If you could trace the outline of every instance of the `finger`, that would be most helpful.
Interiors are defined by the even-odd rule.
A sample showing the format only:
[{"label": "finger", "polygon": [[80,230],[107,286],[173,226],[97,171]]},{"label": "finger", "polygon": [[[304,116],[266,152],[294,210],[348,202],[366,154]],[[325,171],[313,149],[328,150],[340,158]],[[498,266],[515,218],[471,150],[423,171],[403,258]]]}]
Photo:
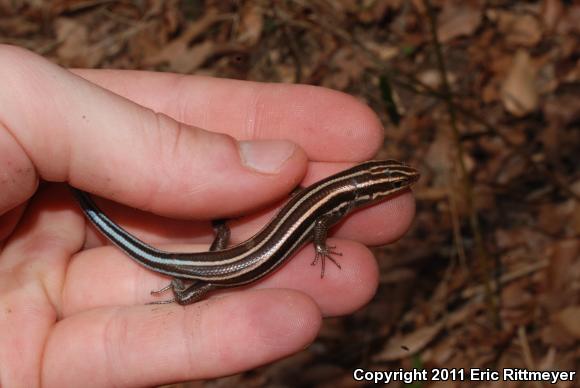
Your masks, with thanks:
[{"label": "finger", "polygon": [[[308,245],[291,258],[288,263],[268,277],[253,284],[248,288],[289,288],[306,293],[316,301],[325,316],[341,315],[354,311],[367,303],[376,290],[378,275],[377,264],[371,252],[363,245],[346,240],[334,239],[330,241],[344,256],[336,258],[343,264],[341,269],[335,268],[332,263],[327,263],[325,277],[320,279],[320,266],[310,266],[314,257],[312,244]],[[86,250],[77,254],[70,264],[63,290],[63,315],[67,316],[88,309],[105,306],[142,304],[171,297],[171,293],[158,296],[149,295],[151,291],[160,289],[168,284],[170,278],[158,274],[141,266],[113,247],[103,247]],[[167,248],[173,251],[205,251],[208,246],[172,246]],[[245,292],[246,287],[226,290],[233,293]]]},{"label": "finger", "polygon": [[182,124],[165,115],[156,113],[95,85],[25,50],[0,45],[0,76],[3,86],[0,90],[0,129],[11,136],[0,136],[0,150],[12,156],[1,162],[14,164],[7,172],[14,188],[0,198],[0,213],[12,208],[32,195],[39,176],[48,181],[68,181],[77,187],[115,199],[126,204],[169,216],[182,217],[194,215],[205,218],[231,215],[271,202],[272,198],[278,198],[297,184],[306,169],[306,158],[302,150],[292,143],[282,140],[237,142],[229,136],[217,134]]},{"label": "finger", "polygon": [[227,133],[239,139],[288,139],[301,146],[311,160],[324,161],[359,161],[371,158],[382,144],[383,128],[377,116],[370,108],[353,97],[337,91],[316,86],[250,82],[195,76],[185,76],[176,74],[110,70],[74,70],[81,76],[142,105],[164,113],[177,120],[213,131]]},{"label": "finger", "polygon": [[340,265],[340,269],[327,259],[326,266],[323,277],[321,277],[321,263],[315,266],[311,265],[315,254],[314,247],[310,244],[303,249],[279,271],[252,285],[255,289],[284,288],[298,290],[310,296],[318,305],[324,317],[340,316],[353,313],[365,305],[374,297],[378,284],[379,271],[376,260],[372,252],[365,246],[353,241],[333,238],[328,240],[328,246],[336,246],[335,250],[343,255],[333,257]]},{"label": "finger", "polygon": [[286,290],[263,290],[211,299],[187,308],[176,305],[158,306],[140,306],[97,309],[69,317],[58,323],[45,348],[42,381],[48,386],[78,386],[86,383],[88,376],[94,386],[118,386],[122,385],[149,386],[165,384],[170,382],[210,378],[227,375],[254,368],[301,350],[315,338],[321,324],[319,311],[314,303],[302,294]]}]

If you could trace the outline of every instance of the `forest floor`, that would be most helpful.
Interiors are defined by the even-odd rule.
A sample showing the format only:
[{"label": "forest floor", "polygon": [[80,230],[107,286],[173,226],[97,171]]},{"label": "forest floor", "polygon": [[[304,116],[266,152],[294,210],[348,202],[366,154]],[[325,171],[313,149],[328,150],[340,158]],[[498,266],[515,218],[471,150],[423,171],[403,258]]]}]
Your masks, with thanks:
[{"label": "forest floor", "polygon": [[[519,368],[534,371],[579,371],[580,363],[580,4],[564,0],[523,1],[320,0],[312,1],[112,1],[94,0],[22,1],[0,0],[0,42],[26,47],[63,66],[165,71],[268,82],[305,83],[344,91],[367,103],[378,113],[386,129],[384,146],[379,156],[402,160],[420,169],[423,176],[414,189],[418,201],[416,218],[409,233],[396,244],[376,249],[382,275],[378,293],[370,304],[350,317],[327,319],[318,338],[309,348],[289,358],[243,374],[184,386],[361,386],[351,378],[353,369],[385,370],[442,369],[450,370]],[[447,379],[410,384],[417,387],[493,386],[529,386],[531,382],[454,381]],[[555,386],[568,387],[575,383],[561,381]]]}]

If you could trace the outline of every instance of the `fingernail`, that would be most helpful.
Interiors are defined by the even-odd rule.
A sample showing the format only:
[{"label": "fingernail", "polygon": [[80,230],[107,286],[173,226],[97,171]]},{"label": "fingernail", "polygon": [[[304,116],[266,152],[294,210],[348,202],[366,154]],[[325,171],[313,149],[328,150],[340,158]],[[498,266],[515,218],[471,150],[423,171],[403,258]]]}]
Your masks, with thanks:
[{"label": "fingernail", "polygon": [[284,163],[294,154],[296,147],[293,143],[281,140],[253,140],[251,141],[239,141],[239,148],[242,161],[245,166],[262,173],[274,173],[278,172]]}]

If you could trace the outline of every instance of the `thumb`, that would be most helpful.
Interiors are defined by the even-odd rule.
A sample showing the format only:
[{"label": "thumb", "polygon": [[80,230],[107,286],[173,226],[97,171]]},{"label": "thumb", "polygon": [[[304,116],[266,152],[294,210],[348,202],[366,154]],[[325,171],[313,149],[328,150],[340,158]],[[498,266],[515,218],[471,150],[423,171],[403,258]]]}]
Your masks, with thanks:
[{"label": "thumb", "polygon": [[71,185],[126,204],[167,216],[192,215],[203,218],[228,216],[267,203],[287,192],[299,182],[305,172],[307,160],[303,151],[291,142],[280,140],[259,140],[238,142],[230,136],[214,133],[180,123],[165,115],[154,112],[93,84],[23,49],[0,45],[0,80],[4,86],[0,91],[0,163],[2,186],[7,188],[0,198],[0,215],[23,202],[33,194],[40,178],[50,181],[68,181]]}]

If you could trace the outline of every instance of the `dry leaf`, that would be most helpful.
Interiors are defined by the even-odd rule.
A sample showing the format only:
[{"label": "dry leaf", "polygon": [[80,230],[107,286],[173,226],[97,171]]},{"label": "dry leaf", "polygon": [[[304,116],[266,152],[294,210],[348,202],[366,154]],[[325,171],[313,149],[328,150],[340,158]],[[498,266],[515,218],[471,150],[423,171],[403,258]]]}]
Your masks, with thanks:
[{"label": "dry leaf", "polygon": [[363,58],[353,51],[351,47],[344,47],[335,53],[332,59],[332,63],[335,67],[332,72],[329,72],[322,82],[323,86],[329,87],[337,89],[342,89],[347,87],[352,79],[358,79],[365,70],[366,65]]},{"label": "dry leaf", "polygon": [[84,24],[80,23],[78,19],[59,17],[55,23],[55,28],[58,40],[60,44],[57,50],[57,54],[66,66],[83,67],[94,67],[101,61],[104,55],[104,47],[98,45],[90,46],[88,40],[88,27]]},{"label": "dry leaf", "polygon": [[527,13],[521,14],[506,11],[497,13],[498,21],[498,28],[501,33],[505,34],[505,39],[508,44],[515,45],[519,45],[527,47],[534,47],[540,42],[542,35],[541,25],[538,19]]},{"label": "dry leaf", "polygon": [[[424,84],[429,87],[433,89],[439,89],[442,84],[443,78],[440,71],[436,69],[429,69],[424,71],[420,72],[417,78]],[[450,86],[451,85],[455,84],[457,78],[454,73],[448,72],[447,75],[447,80]]]},{"label": "dry leaf", "polygon": [[562,18],[559,22],[557,26],[557,32],[561,34],[570,33],[580,33],[580,23],[577,21],[580,20],[580,5],[575,4],[570,6],[566,8],[566,12],[563,13]]},{"label": "dry leaf", "polygon": [[557,297],[565,294],[567,289],[570,289],[570,285],[574,280],[574,269],[575,263],[578,263],[578,257],[580,253],[580,240],[571,238],[562,240],[555,243],[550,246],[547,252],[550,262],[548,273],[548,285],[549,291]]},{"label": "dry leaf", "polygon": [[537,217],[537,227],[541,230],[550,235],[554,235],[561,234],[565,229],[572,215],[574,201],[569,201],[558,205],[551,203],[540,205]]},{"label": "dry leaf", "polygon": [[37,23],[30,22],[23,17],[15,17],[11,18],[0,18],[0,35],[8,35],[16,37],[23,37],[29,34],[35,33],[41,30],[41,26]]},{"label": "dry leaf", "polygon": [[549,123],[555,127],[562,128],[580,120],[580,90],[570,93],[554,93],[543,105],[544,114]]},{"label": "dry leaf", "polygon": [[[572,215],[571,224],[571,228],[576,235],[580,235],[580,203],[576,202],[576,204]],[[580,180],[579,180],[572,185],[571,189],[576,193],[580,192]]]},{"label": "dry leaf", "polygon": [[499,247],[503,250],[515,249],[519,246],[527,246],[533,250],[539,251],[542,249],[546,249],[546,245],[552,241],[543,234],[526,226],[515,227],[517,226],[513,226],[510,228],[497,228],[495,232],[495,238]]},{"label": "dry leaf", "polygon": [[79,20],[61,17],[56,20],[55,27],[57,38],[61,43],[57,51],[60,57],[65,60],[70,60],[78,56],[79,50],[88,45],[88,33],[87,26],[79,23],[78,21]]},{"label": "dry leaf", "polygon": [[563,10],[563,6],[561,0],[544,0],[542,4],[542,9],[541,14],[543,21],[544,26],[550,31],[554,29],[560,19],[562,15]]},{"label": "dry leaf", "polygon": [[365,48],[371,51],[376,55],[384,62],[388,61],[396,57],[400,52],[400,48],[396,46],[392,46],[387,44],[381,43],[382,44],[369,40],[368,40],[363,42]]},{"label": "dry leaf", "polygon": [[555,347],[550,347],[544,356],[540,361],[538,361],[537,365],[540,370],[553,370],[556,356],[557,353]]},{"label": "dry leaf", "polygon": [[421,328],[412,333],[406,335],[394,337],[388,342],[382,352],[377,355],[373,358],[376,361],[393,361],[409,357],[422,350],[443,328],[443,323],[439,322],[429,326]]},{"label": "dry leaf", "polygon": [[206,62],[207,59],[213,55],[215,46],[213,41],[207,40],[194,46],[190,49],[182,52],[182,53],[171,58],[169,62],[171,70],[180,73],[190,73],[194,71]]},{"label": "dry leaf", "polygon": [[561,348],[565,348],[570,347],[576,342],[574,338],[566,331],[558,321],[557,316],[555,314],[553,321],[543,326],[540,331],[540,336],[543,343],[550,346],[555,346]]},{"label": "dry leaf", "polygon": [[510,311],[521,310],[530,305],[535,300],[529,289],[529,283],[526,278],[520,281],[515,281],[509,284],[503,286],[501,291],[502,311],[502,315],[506,315]]},{"label": "dry leaf", "polygon": [[263,19],[263,11],[261,6],[257,3],[248,2],[242,11],[237,40],[240,43],[249,46],[255,45],[259,40],[261,36],[264,24]]},{"label": "dry leaf", "polygon": [[190,73],[202,65],[208,58],[214,54],[214,41],[208,40],[189,48],[189,42],[190,42],[208,29],[215,23],[224,19],[224,17],[217,14],[214,9],[210,9],[203,17],[188,25],[185,31],[176,39],[172,41],[156,54],[145,61],[147,65],[152,66],[158,65],[162,63],[168,63],[170,70],[181,73]]},{"label": "dry leaf", "polygon": [[559,324],[571,335],[578,340],[580,337],[580,306],[573,306],[565,309],[561,311],[556,315],[556,319]]},{"label": "dry leaf", "polygon": [[530,57],[527,51],[519,50],[515,56],[509,73],[502,86],[501,96],[503,104],[507,111],[514,115],[519,117],[524,116],[532,112],[538,108],[539,100],[539,96],[536,87],[536,71],[533,65]]},{"label": "dry leaf", "polygon": [[482,10],[478,7],[466,2],[466,3],[459,5],[453,2],[444,2],[445,6],[439,18],[438,29],[438,35],[441,42],[445,43],[461,36],[468,36],[474,33],[480,25],[482,18]]}]

